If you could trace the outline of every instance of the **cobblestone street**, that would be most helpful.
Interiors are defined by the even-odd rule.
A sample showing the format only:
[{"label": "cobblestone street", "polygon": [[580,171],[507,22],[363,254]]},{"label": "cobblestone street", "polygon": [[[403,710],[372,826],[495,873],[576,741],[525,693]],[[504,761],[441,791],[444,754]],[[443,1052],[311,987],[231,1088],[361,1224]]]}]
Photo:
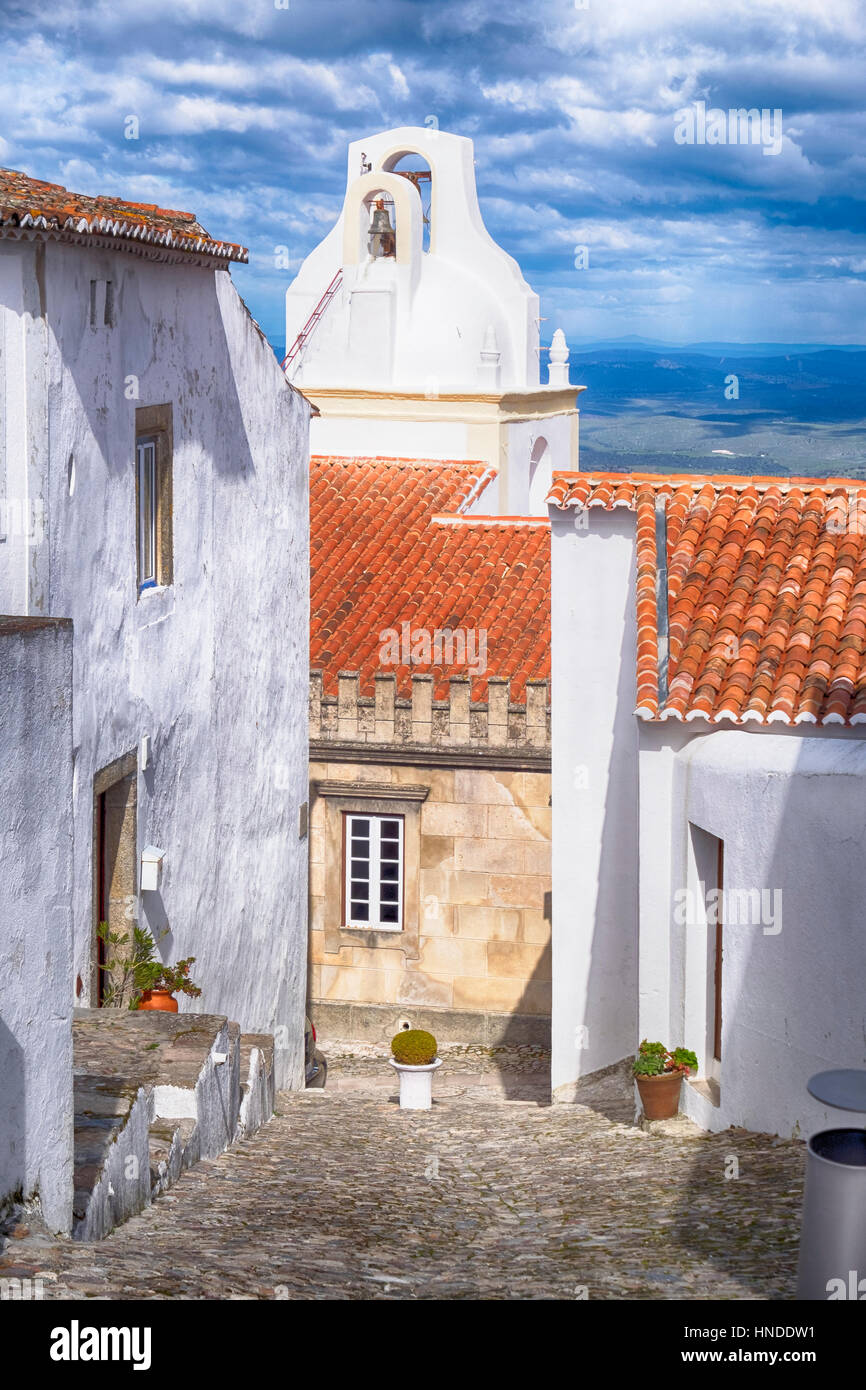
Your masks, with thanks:
[{"label": "cobblestone street", "polygon": [[563,1299],[790,1299],[794,1290],[803,1153],[801,1145],[737,1131],[707,1137],[682,1120],[648,1133],[634,1125],[630,1086],[617,1074],[597,1083],[580,1106],[548,1106],[546,1058],[529,1048],[496,1055],[477,1049],[441,1049],[446,1062],[436,1078],[432,1112],[400,1112],[392,1070],[371,1048],[342,1053],[330,1048],[327,1088],[278,1097],[277,1116],[250,1140],[186,1173],[172,1191],[99,1244],[9,1242],[2,1274],[43,1272],[46,1298]]}]

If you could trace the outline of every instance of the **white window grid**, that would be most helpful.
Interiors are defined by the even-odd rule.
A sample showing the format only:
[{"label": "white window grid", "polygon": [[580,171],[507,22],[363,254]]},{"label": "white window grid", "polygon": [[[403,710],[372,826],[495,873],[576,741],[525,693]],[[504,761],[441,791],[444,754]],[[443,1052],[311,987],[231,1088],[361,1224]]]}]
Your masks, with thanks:
[{"label": "white window grid", "polygon": [[137,456],[139,511],[138,583],[140,589],[157,586],[156,562],[157,546],[157,495],[156,440],[149,439],[137,441]]},{"label": "white window grid", "polygon": [[403,926],[404,826],[403,816],[384,814],[350,813],[346,815],[345,883],[345,925],[354,928],[382,931],[401,931]]}]

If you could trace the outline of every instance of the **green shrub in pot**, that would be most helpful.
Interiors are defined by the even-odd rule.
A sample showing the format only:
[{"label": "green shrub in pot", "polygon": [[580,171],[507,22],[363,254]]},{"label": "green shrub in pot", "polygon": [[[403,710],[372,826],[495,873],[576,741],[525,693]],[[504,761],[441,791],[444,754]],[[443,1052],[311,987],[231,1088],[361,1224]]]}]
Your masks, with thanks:
[{"label": "green shrub in pot", "polygon": [[433,1035],[423,1030],[409,1029],[399,1033],[392,1039],[391,1048],[395,1061],[402,1065],[417,1066],[425,1066],[431,1064],[437,1057],[437,1042]]}]

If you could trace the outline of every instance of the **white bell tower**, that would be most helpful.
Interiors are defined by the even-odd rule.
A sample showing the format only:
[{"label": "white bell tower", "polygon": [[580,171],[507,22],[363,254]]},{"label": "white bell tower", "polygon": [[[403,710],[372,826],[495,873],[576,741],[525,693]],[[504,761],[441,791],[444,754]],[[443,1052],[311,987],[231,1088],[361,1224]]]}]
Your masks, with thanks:
[{"label": "white bell tower", "polygon": [[334,228],[306,259],[287,293],[287,375],[320,410],[311,430],[312,449],[318,453],[486,460],[497,475],[497,488],[487,489],[481,506],[508,514],[546,513],[539,483],[530,488],[530,476],[544,455],[546,470],[577,468],[577,391],[568,384],[568,351],[560,329],[556,335],[556,359],[547,386],[539,380],[539,302],[513,258],[494,242],[484,226],[477,199],[472,141],[425,127],[396,129],[355,141],[349,146],[347,183],[342,212]]}]

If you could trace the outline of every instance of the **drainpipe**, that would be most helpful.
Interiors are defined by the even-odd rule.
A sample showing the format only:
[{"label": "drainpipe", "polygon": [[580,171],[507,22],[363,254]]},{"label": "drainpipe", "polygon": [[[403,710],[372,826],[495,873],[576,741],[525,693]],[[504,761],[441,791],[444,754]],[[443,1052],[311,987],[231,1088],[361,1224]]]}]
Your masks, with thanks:
[{"label": "drainpipe", "polygon": [[668,599],[667,531],[666,498],[660,494],[655,501],[656,584],[657,625],[658,637],[658,665],[657,674],[659,710],[663,709],[668,697],[669,625]]}]

